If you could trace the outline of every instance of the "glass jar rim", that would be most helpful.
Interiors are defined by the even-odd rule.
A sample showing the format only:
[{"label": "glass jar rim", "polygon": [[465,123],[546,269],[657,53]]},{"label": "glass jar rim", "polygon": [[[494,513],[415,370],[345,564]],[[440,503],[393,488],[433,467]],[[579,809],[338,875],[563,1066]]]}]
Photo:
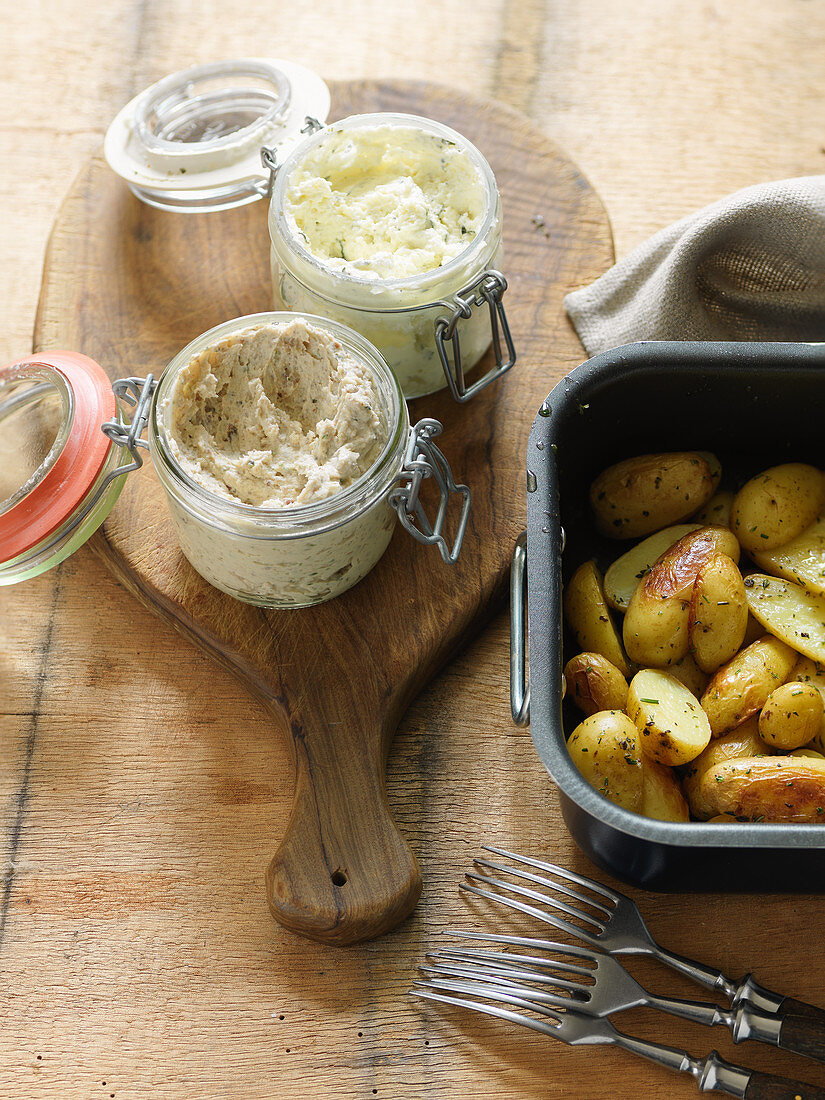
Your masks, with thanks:
[{"label": "glass jar rim", "polygon": [[49,351],[32,355],[0,368],[0,379],[16,382],[28,376],[35,382],[45,382],[60,394],[63,420],[57,434],[58,446],[51,461],[40,472],[41,476],[31,477],[10,505],[0,513],[0,560],[9,561],[34,546],[56,529],[81,505],[111,452],[111,443],[100,427],[116,414],[116,402],[108,377],[98,363],[79,353],[67,351]]},{"label": "glass jar rim", "polygon": [[[498,190],[496,180],[488,161],[473,143],[461,133],[442,123],[422,116],[392,112],[375,112],[367,114],[352,115],[323,127],[293,149],[277,172],[269,209],[270,235],[274,246],[276,239],[273,226],[278,225],[278,236],[301,261],[326,280],[333,278],[337,286],[357,294],[371,291],[378,294],[425,290],[430,284],[439,285],[450,280],[453,273],[464,270],[484,248],[499,216]],[[305,247],[293,232],[285,213],[284,198],[291,175],[303,159],[332,134],[351,129],[377,129],[382,126],[398,129],[417,129],[433,136],[446,137],[468,156],[480,174],[485,190],[487,201],[483,222],[472,241],[447,263],[412,276],[390,279],[363,278],[328,266]]]},{"label": "glass jar rim", "polygon": [[[331,520],[323,528],[336,526],[363,511],[383,495],[399,472],[389,460],[406,443],[407,409],[398,380],[375,347],[349,327],[329,319],[307,313],[290,311],[273,311],[243,316],[217,325],[193,340],[174,356],[162,373],[152,404],[149,435],[153,458],[161,457],[163,465],[158,474],[168,473],[175,488],[185,488],[187,496],[181,503],[190,504],[192,500],[209,511],[210,518],[222,518],[290,529],[313,525],[326,519]],[[267,325],[286,324],[295,320],[303,320],[334,336],[352,354],[368,366],[385,402],[387,414],[387,438],[380,454],[370,468],[348,487],[326,498],[296,507],[269,509],[233,500],[212,492],[192,479],[183,469],[172,454],[159,413],[179,372],[195,355],[225,335]],[[346,513],[343,519],[336,520],[336,513]]]},{"label": "glass jar rim", "polygon": [[[214,149],[247,144],[263,134],[290,107],[291,87],[284,73],[270,60],[254,58],[199,64],[168,75],[149,87],[135,102],[134,124],[140,139],[147,148],[162,153],[189,153],[194,157]],[[259,113],[252,121],[227,133],[207,139],[202,138],[188,146],[182,139],[168,139],[155,132],[154,115],[161,126],[168,126],[174,109],[196,101],[191,89],[201,83],[229,77],[237,79],[252,77],[268,84],[268,88],[255,89],[260,101]],[[205,101],[231,102],[238,93],[236,89],[223,89],[219,92],[199,93]],[[177,92],[180,102],[173,98]]]}]

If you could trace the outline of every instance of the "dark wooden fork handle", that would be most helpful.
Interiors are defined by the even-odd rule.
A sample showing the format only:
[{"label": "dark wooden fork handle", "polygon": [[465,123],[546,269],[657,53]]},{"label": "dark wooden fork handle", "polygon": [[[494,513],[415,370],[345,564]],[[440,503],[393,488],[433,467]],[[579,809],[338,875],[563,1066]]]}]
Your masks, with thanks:
[{"label": "dark wooden fork handle", "polygon": [[816,1006],[786,996],[777,1010],[777,1015],[783,1017],[791,1016],[808,1018],[816,1020],[825,1025],[825,1010]]},{"label": "dark wooden fork handle", "polygon": [[768,1074],[754,1071],[751,1075],[745,1093],[745,1100],[825,1100],[825,1089]]},{"label": "dark wooden fork handle", "polygon": [[811,1006],[806,1006],[800,1002],[796,1002],[804,1008],[811,1008],[813,1013],[808,1015],[784,1013],[778,1043],[779,1047],[825,1063],[825,1014]]}]

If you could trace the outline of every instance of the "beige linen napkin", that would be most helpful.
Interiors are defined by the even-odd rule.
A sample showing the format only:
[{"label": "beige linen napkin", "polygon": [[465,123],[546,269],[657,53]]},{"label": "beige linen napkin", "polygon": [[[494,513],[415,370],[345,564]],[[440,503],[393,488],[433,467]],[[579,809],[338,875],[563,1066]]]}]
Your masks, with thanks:
[{"label": "beige linen napkin", "polygon": [[637,248],[592,284],[566,295],[565,307],[589,355],[637,340],[754,340],[825,341],[825,174],[750,186],[674,223]]}]

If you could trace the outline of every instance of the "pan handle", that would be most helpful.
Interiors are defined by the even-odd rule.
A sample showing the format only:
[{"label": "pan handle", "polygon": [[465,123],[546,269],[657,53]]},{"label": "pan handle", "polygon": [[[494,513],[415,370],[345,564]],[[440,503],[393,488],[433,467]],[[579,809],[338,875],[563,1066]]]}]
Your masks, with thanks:
[{"label": "pan handle", "polygon": [[525,612],[526,574],[526,553],[527,535],[525,530],[519,535],[514,547],[511,564],[510,591],[510,696],[512,717],[516,726],[523,726],[529,723],[530,702],[530,691],[527,670],[527,622]]}]

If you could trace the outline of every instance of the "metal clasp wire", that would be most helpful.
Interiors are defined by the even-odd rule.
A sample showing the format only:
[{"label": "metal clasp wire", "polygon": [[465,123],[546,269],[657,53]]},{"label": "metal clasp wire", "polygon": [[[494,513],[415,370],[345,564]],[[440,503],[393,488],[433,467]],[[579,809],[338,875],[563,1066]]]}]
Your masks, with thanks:
[{"label": "metal clasp wire", "polygon": [[[445,563],[454,564],[458,558],[468,523],[471,495],[468,486],[455,483],[448,461],[431,440],[443,431],[440,422],[433,419],[423,419],[411,428],[400,478],[401,484],[389,492],[388,501],[396,510],[403,527],[421,543],[437,545]],[[439,489],[440,499],[435,521],[431,524],[425,513],[419,497],[422,481],[433,476]],[[459,495],[462,499],[461,511],[452,550],[442,534],[451,495]]]},{"label": "metal clasp wire", "polygon": [[152,400],[157,384],[152,374],[144,378],[132,377],[116,380],[112,387],[118,401],[134,408],[134,412],[130,421],[125,421],[118,408],[118,418],[102,424],[101,430],[114,444],[126,450],[131,458],[131,462],[120,465],[110,473],[106,480],[106,485],[116,477],[138,469],[144,464],[138,448],[148,449],[148,442],[140,438],[148,423]]},{"label": "metal clasp wire", "polygon": [[100,427],[103,432],[115,445],[127,450],[131,458],[130,463],[123,463],[107,473],[97,486],[93,495],[84,500],[82,507],[73,514],[69,524],[60,528],[60,538],[79,528],[104,496],[113,481],[141,467],[144,462],[138,448],[148,448],[148,443],[140,438],[148,422],[152,398],[157,384],[151,374],[145,378],[128,378],[115,381],[112,387],[117,399],[136,408],[130,424],[123,420],[119,407],[117,419],[106,422]]},{"label": "metal clasp wire", "polygon": [[[271,194],[280,165],[278,163],[276,153],[276,147],[262,146],[260,153],[262,164],[269,172],[269,182],[264,194]],[[317,118],[307,115],[305,119],[305,123],[300,132],[309,135],[323,129],[323,125]]]},{"label": "metal clasp wire", "polygon": [[[504,275],[489,268],[456,293],[451,300],[441,303],[448,308],[455,305],[451,318],[439,317],[435,322],[435,339],[444,372],[453,397],[457,402],[464,403],[511,368],[517,359],[502,299],[508,285]],[[468,387],[465,379],[460,346],[459,321],[470,318],[474,309],[486,304],[488,306],[495,364],[485,375]],[[447,348],[448,340],[452,346],[452,363]],[[506,349],[506,358],[502,353],[502,333]]]}]

